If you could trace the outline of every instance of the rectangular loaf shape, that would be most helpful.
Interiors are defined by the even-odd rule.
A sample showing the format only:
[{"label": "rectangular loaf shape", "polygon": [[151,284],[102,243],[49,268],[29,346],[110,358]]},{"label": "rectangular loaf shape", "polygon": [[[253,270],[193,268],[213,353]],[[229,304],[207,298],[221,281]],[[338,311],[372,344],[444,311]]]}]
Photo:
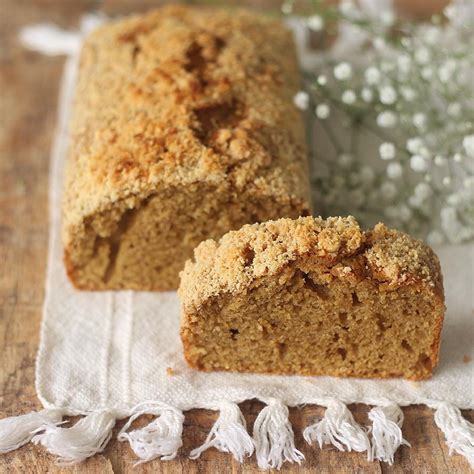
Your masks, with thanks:
[{"label": "rectangular loaf shape", "polygon": [[440,337],[444,314],[444,295],[439,261],[431,249],[420,241],[379,224],[371,231],[363,232],[354,218],[321,218],[306,217],[295,220],[286,219],[245,226],[240,230],[227,233],[219,241],[209,240],[200,244],[196,250],[194,260],[186,262],[179,291],[182,302],[181,334],[185,357],[191,367],[207,371],[218,370],[309,375],[324,375],[379,378],[400,377],[417,380],[429,378],[438,360]]},{"label": "rectangular loaf shape", "polygon": [[296,217],[310,213],[310,203],[303,119],[291,101],[299,86],[298,68],[291,34],[278,21],[242,10],[235,11],[186,7],[164,7],[143,15],[112,22],[93,32],[86,41],[81,54],[71,131],[70,154],[66,173],[63,215],[63,239],[67,272],[75,287],[92,290],[116,289],[167,290],[178,288],[180,270],[196,245],[208,238],[216,238],[245,224],[286,216]]}]

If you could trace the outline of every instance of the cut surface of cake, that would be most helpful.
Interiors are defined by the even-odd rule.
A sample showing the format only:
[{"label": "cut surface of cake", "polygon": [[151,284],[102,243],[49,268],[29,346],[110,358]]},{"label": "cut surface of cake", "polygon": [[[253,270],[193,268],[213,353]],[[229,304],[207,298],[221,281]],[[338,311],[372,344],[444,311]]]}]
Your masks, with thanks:
[{"label": "cut surface of cake", "polygon": [[208,238],[216,238],[245,224],[283,217],[296,217],[309,214],[310,198],[303,119],[293,103],[293,96],[299,88],[299,74],[292,36],[278,20],[246,11],[176,6],[167,6],[148,13],[110,22],[93,32],[86,40],[81,55],[71,129],[70,154],[66,171],[63,222],[63,236],[66,269],[71,280],[78,288],[95,290],[128,288],[142,290],[168,290],[178,288],[180,271],[198,243]]},{"label": "cut surface of cake", "polygon": [[207,240],[196,247],[194,260],[187,262],[181,276],[179,292],[182,304],[181,335],[186,360],[191,367],[206,371],[222,370],[243,372],[364,377],[378,378],[401,377],[415,380],[429,378],[437,363],[444,312],[444,295],[439,259],[427,245],[403,233],[378,224],[371,231],[363,232],[353,217],[327,219],[304,217],[295,220],[286,219],[245,226],[239,230],[227,233],[219,241]]}]

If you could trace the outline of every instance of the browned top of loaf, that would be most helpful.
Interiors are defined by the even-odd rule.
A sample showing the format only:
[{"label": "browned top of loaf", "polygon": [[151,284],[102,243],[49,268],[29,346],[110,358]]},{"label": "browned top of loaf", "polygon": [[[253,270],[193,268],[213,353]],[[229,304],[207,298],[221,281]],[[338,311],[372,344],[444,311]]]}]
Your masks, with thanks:
[{"label": "browned top of loaf", "polygon": [[227,232],[219,241],[209,240],[201,243],[195,250],[195,261],[188,261],[181,275],[181,285],[179,291],[185,307],[198,308],[209,299],[223,293],[234,294],[246,290],[257,278],[279,274],[286,265],[297,261],[304,266],[308,261],[329,267],[334,275],[343,278],[369,278],[388,289],[420,281],[442,297],[443,291],[439,260],[430,247],[402,232],[388,229],[384,224],[377,224],[372,231],[364,232],[352,216],[323,219],[316,217],[304,217],[294,220],[286,218],[259,224],[247,225],[236,231]]},{"label": "browned top of loaf", "polygon": [[301,117],[291,101],[298,88],[298,70],[292,37],[279,21],[242,10],[226,10],[170,6],[107,24],[91,34],[83,47],[71,131],[71,156],[66,178],[65,224],[79,222],[87,215],[100,211],[116,201],[131,196],[146,196],[160,184],[177,187],[199,181],[232,186],[236,191],[252,188],[260,195],[308,197],[308,189],[300,184],[308,180],[304,175],[305,161],[304,129]]}]

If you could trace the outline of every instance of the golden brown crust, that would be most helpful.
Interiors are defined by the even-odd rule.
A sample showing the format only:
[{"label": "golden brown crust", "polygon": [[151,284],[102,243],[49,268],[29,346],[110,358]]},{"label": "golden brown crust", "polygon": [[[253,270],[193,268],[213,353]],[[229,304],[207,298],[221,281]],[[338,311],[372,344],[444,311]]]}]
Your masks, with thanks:
[{"label": "golden brown crust", "polygon": [[[303,121],[291,100],[299,85],[298,70],[291,34],[276,20],[242,10],[233,11],[177,6],[169,6],[107,24],[91,34],[83,46],[71,130],[70,157],[66,172],[63,220],[63,235],[69,274],[82,286],[102,287],[95,276],[91,279],[80,276],[96,246],[90,241],[109,238],[115,231],[122,214],[138,207],[158,191],[184,188],[199,183],[226,191],[229,200],[237,200],[236,195],[255,203],[261,199],[274,200],[273,216],[307,214],[310,206]],[[105,268],[107,256],[104,249],[100,264]],[[256,215],[243,222],[255,222],[263,217]],[[175,278],[170,277],[168,286],[173,287]],[[282,214],[277,213],[279,208],[290,210]],[[157,287],[150,283],[149,289]]]}]

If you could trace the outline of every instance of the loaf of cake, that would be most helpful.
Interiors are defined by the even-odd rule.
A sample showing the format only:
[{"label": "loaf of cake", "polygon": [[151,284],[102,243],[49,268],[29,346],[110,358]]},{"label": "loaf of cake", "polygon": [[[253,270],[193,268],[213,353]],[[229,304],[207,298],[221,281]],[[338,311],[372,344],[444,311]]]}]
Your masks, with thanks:
[{"label": "loaf of cake", "polygon": [[197,244],[208,238],[216,238],[245,224],[283,217],[309,215],[310,203],[303,119],[291,101],[299,85],[298,68],[291,34],[277,20],[240,10],[203,9],[177,6],[161,8],[144,15],[111,22],[91,34],[82,49],[71,129],[70,154],[66,172],[63,214],[63,239],[67,272],[76,287],[92,290],[112,289],[165,290],[178,288],[179,272]]},{"label": "loaf of cake", "polygon": [[382,378],[401,377],[415,380],[429,378],[437,362],[444,311],[444,299],[442,277],[438,258],[427,245],[403,233],[378,224],[371,231],[363,232],[353,217],[322,218],[305,217],[294,220],[284,219],[246,226],[237,231],[229,232],[218,241],[208,240],[200,244],[195,251],[194,261],[188,261],[182,274],[179,292],[182,303],[181,336],[186,360],[191,367],[206,371],[223,370],[227,371]]}]

